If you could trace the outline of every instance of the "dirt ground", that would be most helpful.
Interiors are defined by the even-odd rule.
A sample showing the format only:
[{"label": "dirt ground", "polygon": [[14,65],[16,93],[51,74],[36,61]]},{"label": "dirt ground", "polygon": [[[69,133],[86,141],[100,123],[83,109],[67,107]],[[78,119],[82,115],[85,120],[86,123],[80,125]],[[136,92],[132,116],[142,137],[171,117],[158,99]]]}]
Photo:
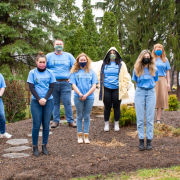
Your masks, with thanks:
[{"label": "dirt ground", "polygon": [[[103,118],[95,118],[96,114],[103,114],[102,108],[93,111],[91,116],[92,120],[90,126],[90,138],[91,144],[77,144],[76,128],[71,128],[66,124],[61,124],[59,128],[49,130],[54,133],[49,136],[49,140],[48,145],[49,155],[40,154],[40,157],[33,157],[31,148],[22,152],[29,154],[29,157],[12,159],[1,157],[5,154],[4,149],[12,146],[6,143],[7,139],[0,139],[0,179],[49,179],[47,180],[56,179],[67,179],[81,177],[91,175],[106,174],[114,172],[119,173],[123,171],[128,172],[146,168],[146,169],[159,167],[169,167],[173,165],[180,165],[180,137],[166,137],[160,138],[154,137],[152,144],[153,146],[153,150],[140,152],[138,149],[138,137],[136,131],[136,126],[122,127],[119,132],[114,132],[113,125],[111,122],[110,127],[110,132],[103,132],[104,125]],[[29,143],[24,145],[32,146],[32,139],[26,135],[31,133],[32,125],[32,120],[30,119],[7,125],[7,132],[13,135],[12,139],[19,138],[25,138],[29,140]],[[168,125],[176,127],[180,127],[180,112],[164,112],[163,113],[162,121]],[[39,139],[39,149],[41,153],[41,136]]]}]

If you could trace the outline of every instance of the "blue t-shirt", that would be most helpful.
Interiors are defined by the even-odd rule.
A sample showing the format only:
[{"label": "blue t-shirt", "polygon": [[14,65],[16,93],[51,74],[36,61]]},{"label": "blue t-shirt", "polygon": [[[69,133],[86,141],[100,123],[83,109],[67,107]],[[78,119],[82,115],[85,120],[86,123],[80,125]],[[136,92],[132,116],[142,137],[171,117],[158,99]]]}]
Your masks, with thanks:
[{"label": "blue t-shirt", "polygon": [[158,76],[166,76],[166,71],[170,69],[171,68],[168,60],[165,61],[167,62],[163,62],[161,58],[157,58],[155,63],[158,70]]},{"label": "blue t-shirt", "polygon": [[[99,83],[97,77],[96,73],[92,70],[91,70],[85,74],[85,70],[80,69],[78,72],[71,74],[70,78],[70,82],[68,83],[73,84],[75,84],[81,93],[81,94],[85,95],[92,87],[93,84],[97,84]],[[94,91],[92,94],[87,97],[87,99],[94,99]],[[75,91],[74,92],[74,96],[76,96],[80,97]]]},{"label": "blue t-shirt", "polygon": [[[34,84],[36,92],[37,92],[40,98],[44,98],[46,95],[49,89],[49,84],[51,83],[55,83],[56,81],[54,74],[51,70],[47,69],[43,72],[39,72],[36,67],[35,69],[34,69],[30,71],[28,76],[27,83],[31,83]],[[53,98],[53,96],[51,95],[48,100]],[[35,99],[37,99],[33,96],[32,94],[32,98]]]},{"label": "blue t-shirt", "polygon": [[0,72],[0,88],[5,88],[6,86],[4,78],[2,74]]},{"label": "blue t-shirt", "polygon": [[52,70],[54,74],[56,79],[69,79],[70,77],[70,69],[74,64],[76,60],[75,59],[70,53],[64,52],[60,55],[56,55],[55,52],[51,52],[53,53],[50,53],[46,55],[47,61],[47,65],[46,65],[48,69]]},{"label": "blue t-shirt", "polygon": [[137,82],[137,85],[135,86],[143,88],[148,89],[155,87],[156,83],[155,82],[159,80],[158,77],[158,71],[156,68],[155,76],[151,76],[151,75],[148,68],[144,68],[144,74],[139,77],[136,76],[135,70],[133,70],[133,74],[132,79],[133,80]]},{"label": "blue t-shirt", "polygon": [[114,62],[110,62],[110,65],[107,65],[106,63],[104,70],[104,83],[103,83],[106,88],[113,89],[118,89],[119,85],[119,65]]}]

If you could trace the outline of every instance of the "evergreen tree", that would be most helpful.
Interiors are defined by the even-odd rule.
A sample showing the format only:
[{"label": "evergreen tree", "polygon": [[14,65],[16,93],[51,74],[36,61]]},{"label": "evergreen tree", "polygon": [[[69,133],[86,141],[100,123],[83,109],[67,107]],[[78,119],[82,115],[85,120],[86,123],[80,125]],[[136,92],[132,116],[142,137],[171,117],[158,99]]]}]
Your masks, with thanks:
[{"label": "evergreen tree", "polygon": [[113,46],[113,47],[117,47],[116,48],[121,55],[121,48],[119,44],[119,41],[117,31],[117,26],[116,19],[114,13],[110,12],[105,12],[103,17],[103,21],[102,28],[100,28],[100,42],[101,54],[101,59],[103,59],[109,48]]},{"label": "evergreen tree", "polygon": [[91,0],[83,0],[83,1],[82,5],[84,14],[86,11],[86,10],[91,9],[92,9],[91,2]]}]

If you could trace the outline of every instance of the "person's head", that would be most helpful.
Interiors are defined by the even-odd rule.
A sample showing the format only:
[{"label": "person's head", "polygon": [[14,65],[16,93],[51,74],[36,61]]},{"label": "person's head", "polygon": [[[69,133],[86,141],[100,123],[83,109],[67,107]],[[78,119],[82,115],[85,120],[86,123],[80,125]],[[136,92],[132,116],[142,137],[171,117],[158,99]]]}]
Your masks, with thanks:
[{"label": "person's head", "polygon": [[157,45],[154,45],[154,49],[152,50],[152,54],[155,59],[157,59],[157,57],[160,57],[164,63],[165,61],[166,63],[166,56],[165,51],[163,45],[159,44],[155,44]]},{"label": "person's head", "polygon": [[110,64],[110,61],[115,61],[117,65],[118,64],[120,63],[120,58],[118,54],[115,50],[110,50],[107,55],[106,61],[105,62],[106,64]]},{"label": "person's head", "polygon": [[146,49],[142,51],[139,55],[134,66],[135,70],[137,76],[140,77],[144,72],[144,67],[148,66],[149,71],[152,76],[156,75],[155,74],[155,61],[151,53],[148,49]]},{"label": "person's head", "polygon": [[81,69],[84,69],[86,74],[87,73],[87,71],[88,73],[91,68],[90,63],[91,65],[91,61],[90,58],[84,53],[82,53],[78,55],[76,59],[76,62],[75,62],[73,67],[72,68],[71,73],[78,72],[80,68]]},{"label": "person's head", "polygon": [[57,51],[62,51],[64,47],[64,43],[63,40],[59,39],[56,39],[53,43],[54,49]]},{"label": "person's head", "polygon": [[42,51],[39,51],[37,57],[36,56],[36,61],[37,67],[41,69],[45,69],[46,67],[47,60],[45,55],[44,55]]}]

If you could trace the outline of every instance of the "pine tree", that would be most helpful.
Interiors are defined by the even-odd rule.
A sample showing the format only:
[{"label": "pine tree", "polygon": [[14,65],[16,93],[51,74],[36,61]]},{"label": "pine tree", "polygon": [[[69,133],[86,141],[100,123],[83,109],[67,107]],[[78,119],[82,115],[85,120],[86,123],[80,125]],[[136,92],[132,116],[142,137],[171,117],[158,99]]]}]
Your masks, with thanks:
[{"label": "pine tree", "polygon": [[83,0],[83,1],[82,5],[84,14],[86,11],[86,10],[91,9],[92,9],[91,2],[91,0]]}]

